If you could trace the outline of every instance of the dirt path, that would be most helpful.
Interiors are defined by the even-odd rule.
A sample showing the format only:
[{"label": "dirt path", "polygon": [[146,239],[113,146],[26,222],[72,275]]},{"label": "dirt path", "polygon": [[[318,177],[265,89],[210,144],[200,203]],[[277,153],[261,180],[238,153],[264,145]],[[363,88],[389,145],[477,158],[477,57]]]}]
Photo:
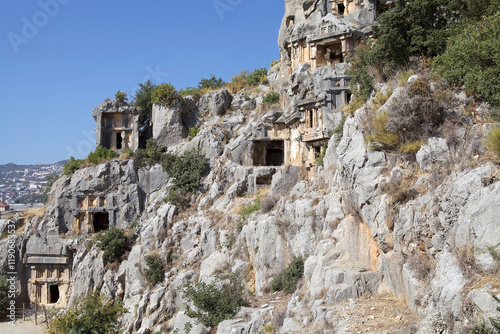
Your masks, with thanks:
[{"label": "dirt path", "polygon": [[0,322],[0,333],[11,334],[42,334],[45,332],[46,328],[45,324],[41,325],[34,325],[34,316],[31,316],[24,321],[20,320],[21,321],[16,321],[14,326],[9,324],[8,322]]}]

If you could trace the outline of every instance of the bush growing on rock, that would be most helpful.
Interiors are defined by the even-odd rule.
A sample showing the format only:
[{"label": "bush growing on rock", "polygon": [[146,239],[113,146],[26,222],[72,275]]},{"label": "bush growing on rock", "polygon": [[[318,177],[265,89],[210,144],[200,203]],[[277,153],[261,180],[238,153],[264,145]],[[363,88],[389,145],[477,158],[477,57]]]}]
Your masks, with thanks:
[{"label": "bush growing on rock", "polygon": [[263,98],[263,103],[268,104],[270,105],[279,103],[279,94],[275,92],[268,94]]},{"label": "bush growing on rock", "polygon": [[204,89],[208,89],[212,90],[222,88],[226,83],[220,78],[217,79],[213,73],[210,78],[206,79],[207,78],[202,78],[199,83],[198,88],[199,89],[203,90]]},{"label": "bush growing on rock", "polygon": [[176,189],[170,189],[169,193],[167,195],[164,199],[163,201],[166,203],[170,203],[175,206],[181,211],[185,209],[189,206],[187,197],[189,193]]},{"label": "bush growing on rock", "polygon": [[145,123],[147,119],[151,119],[153,103],[152,102],[152,95],[154,90],[157,85],[148,80],[143,84],[139,82],[139,88],[136,92],[134,98],[133,96],[134,101],[134,105],[140,109],[141,113],[139,117],[139,122],[141,125]]},{"label": "bush growing on rock", "polygon": [[157,143],[155,139],[151,138],[147,140],[145,149],[137,149],[134,155],[135,160],[138,167],[143,167],[146,163],[152,165],[157,163],[163,159],[163,153],[164,149],[160,147]]},{"label": "bush growing on rock", "polygon": [[98,146],[95,151],[89,153],[86,159],[76,159],[73,157],[70,158],[70,160],[64,163],[63,172],[64,175],[71,176],[75,172],[86,165],[97,165],[109,161],[118,157],[118,154],[114,150],[102,147],[103,146]]},{"label": "bush growing on rock", "polygon": [[500,161],[500,127],[499,127],[492,129],[489,133],[486,139],[486,143],[485,143],[488,150],[495,155],[496,159]]},{"label": "bush growing on rock", "polygon": [[192,193],[198,190],[202,178],[206,173],[208,171],[209,165],[205,157],[200,150],[195,149],[191,149],[176,157],[171,166],[166,171],[174,178],[173,182],[176,189],[192,192]]},{"label": "bush growing on rock", "polygon": [[186,286],[183,293],[183,297],[187,303],[192,303],[196,309],[192,309],[190,305],[186,304],[186,315],[192,318],[196,318],[198,322],[208,326],[215,326],[221,322],[234,316],[240,307],[249,305],[244,295],[244,289],[235,276],[231,276],[224,280],[218,277],[210,284],[200,281],[193,285]]},{"label": "bush growing on rock", "polygon": [[437,57],[433,65],[434,70],[453,85],[465,85],[466,89],[474,94],[482,97],[493,106],[500,106],[500,11],[493,16],[484,18],[477,22],[471,22],[459,35],[452,39],[445,53]]},{"label": "bush growing on rock", "polygon": [[89,153],[85,161],[91,164],[97,165],[110,160],[118,157],[118,155],[114,150],[102,147],[103,146],[98,146],[95,151]]},{"label": "bush growing on rock", "polygon": [[271,283],[271,291],[284,291],[288,294],[294,292],[296,288],[298,282],[302,277],[304,273],[304,260],[301,256],[292,260],[288,267],[282,271],[279,275],[274,278]]},{"label": "bush growing on rock", "polygon": [[71,176],[75,172],[80,169],[83,164],[84,164],[84,160],[80,159],[76,159],[73,157],[71,157],[68,161],[64,163],[63,172],[64,175]]},{"label": "bush growing on rock", "polygon": [[145,277],[148,282],[154,285],[159,282],[163,281],[165,273],[165,263],[158,254],[154,254],[150,255],[146,255],[144,259],[146,264],[148,268],[143,271]]},{"label": "bush growing on rock", "polygon": [[69,334],[82,333],[105,334],[111,334],[120,333],[121,326],[119,324],[119,318],[127,311],[118,300],[106,300],[97,290],[85,297],[78,299],[73,306],[68,309],[63,315],[57,316],[50,320],[50,325],[48,331],[49,334]]},{"label": "bush growing on rock", "polygon": [[267,78],[267,74],[268,70],[265,68],[260,68],[252,71],[246,78],[246,83],[250,86],[258,86],[258,85],[266,82]]},{"label": "bush growing on rock", "polygon": [[189,129],[188,140],[190,141],[198,134],[200,130],[199,127],[190,127]]},{"label": "bush growing on rock", "polygon": [[180,102],[182,98],[171,83],[163,83],[159,86],[156,86],[153,91],[151,95],[153,105],[154,104],[160,104],[169,107],[173,107],[176,103]]},{"label": "bush growing on rock", "polygon": [[100,249],[104,251],[103,257],[108,261],[112,262],[121,261],[122,256],[126,253],[127,241],[125,235],[124,230],[118,229],[113,227],[107,230],[102,231],[97,234],[97,238],[98,242],[97,244]]}]

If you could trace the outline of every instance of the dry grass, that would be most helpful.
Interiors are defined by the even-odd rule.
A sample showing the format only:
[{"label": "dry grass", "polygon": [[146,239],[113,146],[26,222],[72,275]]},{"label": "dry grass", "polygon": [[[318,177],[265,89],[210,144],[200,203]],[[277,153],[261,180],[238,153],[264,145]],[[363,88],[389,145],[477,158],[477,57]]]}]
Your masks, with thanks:
[{"label": "dry grass", "polygon": [[414,328],[419,320],[419,316],[408,307],[402,299],[390,293],[384,293],[379,295],[365,296],[355,300],[356,306],[352,308],[349,305],[350,301],[344,301],[339,304],[340,310],[337,315],[342,319],[349,319],[346,331],[356,333],[365,333],[369,332],[378,333],[408,333],[415,333],[410,329]]},{"label": "dry grass", "polygon": [[20,215],[22,217],[27,221],[31,220],[32,218],[36,216],[40,216],[44,215],[46,210],[47,206],[40,206],[42,207],[33,208],[22,211]]},{"label": "dry grass", "polygon": [[415,278],[422,281],[428,279],[431,272],[435,265],[432,259],[428,257],[425,253],[418,252],[409,256],[408,263],[413,273]]}]

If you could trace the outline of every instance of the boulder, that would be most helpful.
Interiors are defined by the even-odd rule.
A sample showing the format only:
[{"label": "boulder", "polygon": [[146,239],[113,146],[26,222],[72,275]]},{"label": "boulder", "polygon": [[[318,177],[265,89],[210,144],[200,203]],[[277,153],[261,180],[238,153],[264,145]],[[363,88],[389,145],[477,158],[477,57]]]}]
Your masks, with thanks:
[{"label": "boulder", "polygon": [[158,145],[165,147],[174,145],[180,143],[187,135],[187,130],[182,121],[181,112],[182,114],[182,104],[179,103],[171,107],[163,106],[165,105],[154,104],[152,112],[153,134],[153,138],[157,141]]},{"label": "boulder", "polygon": [[229,107],[231,106],[232,98],[231,94],[227,91],[228,90],[224,88],[213,92],[207,93],[201,97],[198,103],[198,108],[201,113],[214,116],[219,116],[224,115]]},{"label": "boulder", "polygon": [[435,166],[439,166],[446,162],[449,158],[449,150],[445,139],[441,138],[432,137],[428,139],[428,143],[420,148],[416,155],[416,159],[420,167],[424,172],[428,172],[432,171]]}]

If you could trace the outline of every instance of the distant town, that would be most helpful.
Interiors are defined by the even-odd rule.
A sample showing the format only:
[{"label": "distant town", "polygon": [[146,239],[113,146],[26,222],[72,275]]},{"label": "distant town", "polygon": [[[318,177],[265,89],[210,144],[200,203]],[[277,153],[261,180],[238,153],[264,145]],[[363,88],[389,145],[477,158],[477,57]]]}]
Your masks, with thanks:
[{"label": "distant town", "polygon": [[22,165],[18,165],[11,163],[0,166],[0,202],[13,207],[17,204],[22,205],[39,204],[46,202],[46,196],[44,193],[47,186],[48,177],[52,175],[59,175],[62,173],[64,162],[62,161],[52,164]]}]

